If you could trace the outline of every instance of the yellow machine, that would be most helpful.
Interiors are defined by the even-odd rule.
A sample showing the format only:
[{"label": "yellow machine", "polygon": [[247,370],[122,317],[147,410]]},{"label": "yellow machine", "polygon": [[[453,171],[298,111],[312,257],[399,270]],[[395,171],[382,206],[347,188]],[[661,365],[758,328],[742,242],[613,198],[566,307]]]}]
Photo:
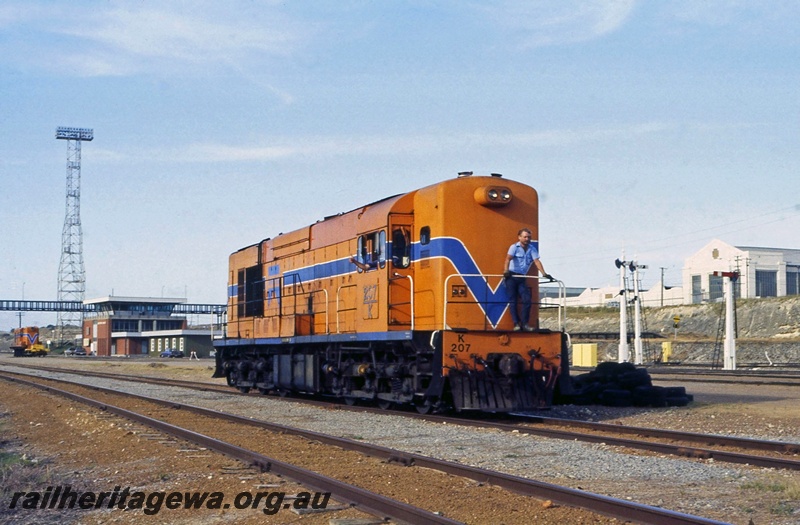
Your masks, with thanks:
[{"label": "yellow machine", "polygon": [[14,338],[14,344],[10,347],[13,351],[15,357],[25,357],[36,356],[43,357],[48,354],[48,350],[40,341],[38,327],[24,327],[13,330]]}]

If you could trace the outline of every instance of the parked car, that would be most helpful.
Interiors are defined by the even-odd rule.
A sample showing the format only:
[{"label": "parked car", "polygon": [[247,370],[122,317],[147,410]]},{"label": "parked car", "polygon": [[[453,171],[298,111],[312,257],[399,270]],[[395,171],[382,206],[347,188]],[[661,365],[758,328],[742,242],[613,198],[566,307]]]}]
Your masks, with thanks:
[{"label": "parked car", "polygon": [[64,354],[66,356],[70,356],[74,355],[77,348],[73,347],[72,347],[65,349]]},{"label": "parked car", "polygon": [[87,354],[86,350],[83,348],[76,348],[74,351],[73,355],[76,356],[86,356]]},{"label": "parked car", "polygon": [[174,349],[168,349],[166,350],[160,354],[160,357],[165,358],[180,358],[184,357],[184,353],[182,351]]}]

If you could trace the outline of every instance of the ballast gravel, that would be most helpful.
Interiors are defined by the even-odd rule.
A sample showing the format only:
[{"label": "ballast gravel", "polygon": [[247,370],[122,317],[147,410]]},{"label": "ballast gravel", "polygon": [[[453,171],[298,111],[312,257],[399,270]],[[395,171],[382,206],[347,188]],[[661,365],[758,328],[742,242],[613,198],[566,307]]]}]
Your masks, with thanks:
[{"label": "ballast gravel", "polygon": [[[520,432],[509,432],[414,420],[397,415],[364,413],[325,409],[263,395],[228,396],[215,393],[97,378],[77,378],[73,375],[18,369],[23,373],[72,381],[184,403],[371,443],[409,452],[567,486],[733,523],[800,524],[800,474],[717,463],[712,460],[686,459],[631,451],[603,445],[543,438]],[[557,407],[544,415],[609,421],[616,413],[624,416],[625,424],[670,428],[669,420],[692,421],[691,408],[653,409],[639,413],[639,421],[635,411],[597,407]],[[755,436],[800,442],[800,436],[778,424],[754,425],[752,420],[747,427]],[[724,418],[732,431],[716,428],[707,431],[741,435],[742,431],[729,415]],[[786,486],[785,499],[760,487],[775,486],[780,481]],[[778,501],[764,503],[768,496]],[[797,428],[795,419],[788,427]],[[765,436],[771,428],[776,432]]]}]

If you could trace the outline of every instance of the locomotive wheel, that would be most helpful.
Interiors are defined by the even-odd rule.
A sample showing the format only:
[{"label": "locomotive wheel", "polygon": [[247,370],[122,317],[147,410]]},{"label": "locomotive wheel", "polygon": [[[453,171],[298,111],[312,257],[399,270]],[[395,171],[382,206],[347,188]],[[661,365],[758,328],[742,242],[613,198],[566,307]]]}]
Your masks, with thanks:
[{"label": "locomotive wheel", "polygon": [[265,388],[259,387],[258,390],[262,395],[268,395],[270,391],[268,388]]},{"label": "locomotive wheel", "polygon": [[425,415],[430,413],[433,409],[433,405],[431,404],[430,400],[426,399],[421,403],[414,403],[415,408],[419,414]]},{"label": "locomotive wheel", "polygon": [[392,408],[393,408],[394,404],[392,401],[382,400],[384,399],[378,399],[377,401],[377,405],[380,409],[384,410],[388,410]]},{"label": "locomotive wheel", "polygon": [[250,392],[251,388],[252,387],[246,386],[239,386],[238,389],[241,393],[246,394]]},{"label": "locomotive wheel", "polygon": [[355,406],[357,403],[357,398],[349,396],[345,396],[344,399],[345,404],[349,406]]},{"label": "locomotive wheel", "polygon": [[289,390],[283,389],[278,389],[277,392],[280,397],[284,398],[288,396],[289,396],[290,392]]}]

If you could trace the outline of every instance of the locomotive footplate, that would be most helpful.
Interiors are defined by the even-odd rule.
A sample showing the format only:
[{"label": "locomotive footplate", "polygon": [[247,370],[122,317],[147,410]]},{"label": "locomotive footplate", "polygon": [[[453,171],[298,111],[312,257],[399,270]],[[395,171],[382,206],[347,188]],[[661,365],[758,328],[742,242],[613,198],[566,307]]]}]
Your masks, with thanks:
[{"label": "locomotive footplate", "polygon": [[561,333],[548,331],[519,333],[497,332],[464,332],[448,331],[443,334],[443,374],[447,376],[454,408],[458,410],[478,410],[502,412],[532,410],[550,407],[561,366]]}]

